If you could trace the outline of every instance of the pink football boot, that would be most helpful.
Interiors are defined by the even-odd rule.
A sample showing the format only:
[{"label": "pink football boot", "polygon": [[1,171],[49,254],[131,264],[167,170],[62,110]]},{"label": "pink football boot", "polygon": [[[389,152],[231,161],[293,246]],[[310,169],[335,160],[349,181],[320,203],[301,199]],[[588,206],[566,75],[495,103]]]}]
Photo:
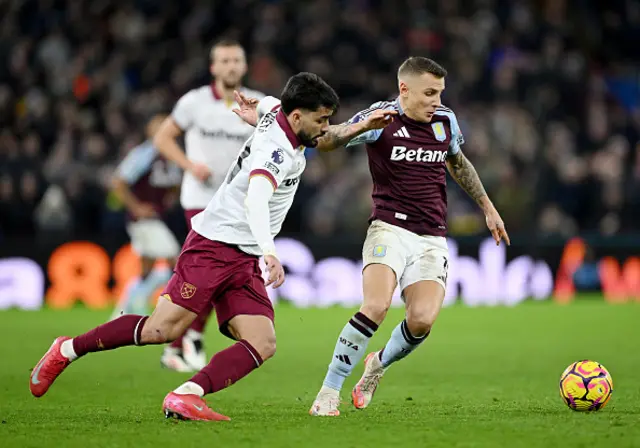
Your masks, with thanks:
[{"label": "pink football boot", "polygon": [[49,349],[35,366],[31,373],[29,386],[32,394],[36,397],[40,397],[46,393],[55,380],[71,362],[68,358],[64,357],[61,353],[61,344],[65,341],[71,339],[68,337],[57,337]]},{"label": "pink football boot", "polygon": [[165,398],[163,404],[163,408],[166,418],[176,418],[182,420],[209,421],[230,421],[229,417],[215,412],[209,408],[205,400],[197,395],[193,394],[177,394],[171,391]]}]

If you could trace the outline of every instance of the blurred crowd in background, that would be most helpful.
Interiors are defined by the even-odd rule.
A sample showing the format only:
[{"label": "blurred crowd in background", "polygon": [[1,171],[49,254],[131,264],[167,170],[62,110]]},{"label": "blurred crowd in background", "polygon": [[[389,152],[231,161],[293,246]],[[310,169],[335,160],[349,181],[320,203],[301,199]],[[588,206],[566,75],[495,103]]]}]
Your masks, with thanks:
[{"label": "blurred crowd in background", "polygon": [[[249,68],[246,86],[277,96],[290,75],[303,70],[316,72],[334,86],[342,100],[336,124],[376,101],[395,97],[397,89],[396,68],[409,54],[431,57],[449,69],[443,102],[455,111],[466,139],[463,149],[474,165],[512,234],[532,232],[565,236],[591,232],[610,235],[637,230],[635,214],[640,208],[640,2],[629,0],[307,0],[181,0],[9,0],[0,3],[0,236],[29,235],[66,231],[80,236],[124,230],[124,211],[109,190],[113,168],[132,147],[144,140],[144,123],[153,113],[170,111],[177,99],[189,89],[210,82],[208,54],[212,42],[222,35],[238,39],[247,49]],[[371,183],[365,153],[360,147],[324,154],[308,151],[309,164],[285,229],[321,236],[348,235],[363,237],[370,211]],[[452,236],[486,232],[483,215],[453,182],[449,191],[449,225]],[[176,207],[174,223],[183,219]]]}]

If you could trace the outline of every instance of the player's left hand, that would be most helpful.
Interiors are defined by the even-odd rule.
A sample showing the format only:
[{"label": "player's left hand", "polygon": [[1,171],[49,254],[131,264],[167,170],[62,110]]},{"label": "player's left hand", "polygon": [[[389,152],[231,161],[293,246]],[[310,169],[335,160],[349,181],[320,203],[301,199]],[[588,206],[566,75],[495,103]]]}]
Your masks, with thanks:
[{"label": "player's left hand", "polygon": [[232,109],[233,112],[246,122],[251,125],[255,127],[257,125],[258,117],[257,108],[259,101],[258,99],[247,97],[240,92],[234,91],[235,100],[240,107]]},{"label": "player's left hand", "polygon": [[283,268],[278,258],[272,255],[265,255],[264,258],[268,274],[268,278],[266,282],[265,281],[265,286],[268,286],[272,284],[274,289],[278,288],[284,283],[285,279],[285,273]]},{"label": "player's left hand", "polygon": [[496,209],[492,207],[492,208],[486,215],[486,220],[487,226],[491,233],[498,246],[499,246],[501,240],[504,239],[507,245],[510,246],[510,240],[505,227],[502,219]]}]

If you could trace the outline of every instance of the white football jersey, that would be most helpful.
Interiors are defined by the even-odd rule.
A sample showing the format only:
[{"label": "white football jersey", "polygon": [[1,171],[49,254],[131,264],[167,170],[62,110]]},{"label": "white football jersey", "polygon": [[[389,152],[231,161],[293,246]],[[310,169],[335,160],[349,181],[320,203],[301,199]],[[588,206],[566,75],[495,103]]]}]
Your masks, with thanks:
[{"label": "white football jersey", "polygon": [[[229,104],[222,99],[212,84],[189,91],[178,101],[171,114],[172,118],[185,133],[186,154],[188,159],[208,166],[212,173],[211,179],[205,184],[188,172],[184,173],[180,199],[182,207],[187,210],[204,209],[224,180],[229,167],[236,159],[243,144],[253,133],[254,128],[231,111],[238,106],[235,102]],[[241,87],[240,91],[249,97],[260,99],[264,97],[262,93]]]},{"label": "white football jersey", "polygon": [[265,114],[258,123],[254,133],[246,143],[236,162],[229,170],[225,180],[204,211],[192,219],[193,230],[209,239],[239,246],[244,252],[255,255],[264,255],[250,229],[245,204],[250,178],[254,176],[263,176],[271,182],[274,192],[269,201],[270,230],[273,238],[279,233],[287,213],[291,206],[306,164],[304,149],[290,127],[285,115],[278,107]]}]

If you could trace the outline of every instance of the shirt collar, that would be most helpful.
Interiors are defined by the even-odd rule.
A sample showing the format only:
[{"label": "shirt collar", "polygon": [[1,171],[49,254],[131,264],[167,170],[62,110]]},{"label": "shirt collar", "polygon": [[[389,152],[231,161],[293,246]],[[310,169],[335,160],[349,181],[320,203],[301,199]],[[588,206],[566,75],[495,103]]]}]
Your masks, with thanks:
[{"label": "shirt collar", "polygon": [[297,135],[293,131],[287,119],[287,117],[281,108],[277,113],[276,118],[278,123],[284,132],[292,146],[297,149],[302,145]]},{"label": "shirt collar", "polygon": [[397,108],[399,115],[404,115],[404,111],[401,105],[400,101],[400,97],[398,96],[395,100],[395,104]]},{"label": "shirt collar", "polygon": [[213,97],[217,100],[221,100],[222,98],[222,96],[218,90],[216,86],[215,82],[211,82],[210,86]]}]

